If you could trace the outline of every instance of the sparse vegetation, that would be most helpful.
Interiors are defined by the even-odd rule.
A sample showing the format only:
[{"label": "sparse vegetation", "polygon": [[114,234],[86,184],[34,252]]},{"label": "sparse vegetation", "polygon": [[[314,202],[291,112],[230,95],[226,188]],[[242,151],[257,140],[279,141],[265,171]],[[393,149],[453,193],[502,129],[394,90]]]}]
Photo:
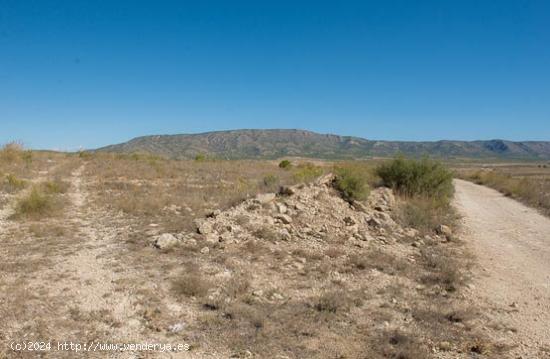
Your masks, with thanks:
[{"label": "sparse vegetation", "polygon": [[294,173],[294,179],[298,182],[309,182],[320,176],[323,172],[323,168],[322,168],[311,163],[303,163],[296,166]]},{"label": "sparse vegetation", "polygon": [[504,172],[506,170],[482,170],[468,171],[460,173],[461,177],[470,181],[496,189],[505,195],[521,201],[544,212],[545,214],[550,215],[550,171],[546,171],[544,167],[538,167],[542,169],[540,174],[532,175],[526,175],[514,168],[510,168],[508,173]]},{"label": "sparse vegetation", "polygon": [[4,189],[9,193],[18,191],[26,187],[26,181],[23,180],[18,178],[14,175],[12,174],[7,174],[5,178],[4,185]]}]

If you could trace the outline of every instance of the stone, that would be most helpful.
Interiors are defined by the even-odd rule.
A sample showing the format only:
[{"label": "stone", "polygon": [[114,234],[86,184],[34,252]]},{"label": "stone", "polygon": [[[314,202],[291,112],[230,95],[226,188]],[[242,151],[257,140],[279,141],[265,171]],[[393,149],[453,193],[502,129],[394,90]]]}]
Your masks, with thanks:
[{"label": "stone", "polygon": [[177,323],[168,327],[168,331],[172,333],[178,333],[182,331],[185,327],[185,323],[181,322],[182,323]]},{"label": "stone", "polygon": [[448,240],[451,240],[453,235],[452,229],[449,227],[445,225],[441,224],[436,229],[436,233],[443,236]]},{"label": "stone", "polygon": [[348,216],[343,219],[343,220],[347,226],[352,226],[356,224],[356,222],[352,217]]},{"label": "stone", "polygon": [[216,234],[212,234],[212,233],[205,236],[205,240],[210,243],[219,243],[220,241],[220,239],[218,235]]},{"label": "stone", "polygon": [[212,233],[213,231],[213,227],[211,222],[209,221],[201,221],[203,222],[199,222],[197,227],[198,233],[206,235]]},{"label": "stone", "polygon": [[159,249],[164,249],[172,247],[179,243],[179,241],[174,235],[167,233],[157,236],[153,243],[153,246]]},{"label": "stone", "polygon": [[378,219],[374,218],[370,218],[367,222],[368,225],[372,227],[380,227],[382,224]]},{"label": "stone", "polygon": [[292,187],[286,186],[282,186],[279,191],[279,194],[285,196],[291,196],[295,194],[296,193],[294,189]]},{"label": "stone", "polygon": [[288,209],[287,206],[282,203],[276,203],[276,209],[278,213],[283,214],[287,213]]},{"label": "stone", "polygon": [[200,251],[201,254],[208,254],[210,250],[209,247],[203,247]]},{"label": "stone", "polygon": [[280,221],[285,224],[289,224],[292,223],[292,218],[290,216],[283,214],[278,214],[280,215],[276,215],[275,218],[276,219]]},{"label": "stone", "polygon": [[274,193],[265,193],[261,194],[258,194],[255,199],[258,202],[261,204],[265,204],[270,202],[274,200],[276,196]]}]

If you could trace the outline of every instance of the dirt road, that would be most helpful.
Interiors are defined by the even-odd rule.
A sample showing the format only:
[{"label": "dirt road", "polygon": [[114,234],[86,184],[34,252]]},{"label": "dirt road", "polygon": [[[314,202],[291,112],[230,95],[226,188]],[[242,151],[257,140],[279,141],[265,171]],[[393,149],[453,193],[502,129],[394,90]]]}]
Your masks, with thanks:
[{"label": "dirt road", "polygon": [[455,204],[463,217],[464,238],[470,246],[477,259],[478,266],[473,270],[473,300],[478,301],[489,309],[487,315],[489,319],[487,325],[501,327],[504,340],[515,346],[513,350],[515,357],[526,358],[550,358],[550,220],[532,209],[489,188],[460,180],[455,181],[456,193]]}]

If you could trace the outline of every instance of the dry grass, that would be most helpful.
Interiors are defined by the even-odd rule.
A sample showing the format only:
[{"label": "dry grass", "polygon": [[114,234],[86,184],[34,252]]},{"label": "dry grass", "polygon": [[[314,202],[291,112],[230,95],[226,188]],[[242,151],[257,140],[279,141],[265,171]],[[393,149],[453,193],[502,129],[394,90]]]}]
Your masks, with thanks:
[{"label": "dry grass", "polygon": [[[217,209],[224,209],[245,198],[302,180],[309,181],[316,175],[333,169],[333,165],[301,165],[296,161],[287,169],[279,168],[277,161],[170,161],[145,155],[125,156],[86,153],[79,156],[55,158],[57,169],[46,176],[53,182],[36,186],[41,195],[62,199],[67,191],[65,183],[71,171],[82,163],[86,164],[82,186],[88,193],[93,214],[102,215],[100,224],[95,216],[90,221],[99,228],[116,230],[117,253],[107,262],[113,272],[125,273],[122,281],[113,284],[117,291],[124,291],[124,283],[133,285],[130,292],[141,308],[136,317],[144,324],[142,335],[163,338],[168,342],[176,336],[185,339],[197,354],[218,352],[220,357],[247,357],[270,358],[282,355],[291,358],[430,358],[433,347],[448,341],[468,352],[474,344],[485,349],[483,337],[459,327],[457,323],[474,327],[466,313],[471,309],[460,301],[462,287],[465,281],[463,255],[453,250],[461,244],[429,245],[421,251],[405,243],[387,245],[374,241],[361,248],[349,245],[346,238],[328,236],[306,246],[302,241],[281,241],[278,234],[267,228],[260,227],[253,238],[238,244],[221,243],[208,244],[195,233],[196,242],[185,243],[170,250],[160,251],[151,246],[151,238],[161,232],[195,232],[193,221]],[[106,332],[105,327],[125,325],[113,320],[107,313],[72,310],[69,322],[84,333]],[[37,245],[52,236],[72,250],[74,229],[67,228],[63,220],[33,223],[28,232],[40,238]],[[373,164],[347,162],[337,166],[358,166],[369,175],[367,183],[374,188],[378,180],[371,172]],[[185,330],[179,334],[170,333],[166,328],[182,320],[182,314],[173,311],[176,302],[185,312]],[[36,176],[41,163],[49,157],[36,156],[26,178]],[[238,219],[239,225],[249,225],[247,216]],[[205,245],[210,249],[208,255],[199,252]],[[51,324],[50,332],[62,329]],[[37,307],[38,300],[28,305]]]},{"label": "dry grass", "polygon": [[530,206],[540,209],[544,213],[550,216],[550,169],[541,165],[521,166],[500,166],[492,168],[463,170],[459,171],[459,176],[470,181],[496,189],[505,195],[514,198],[523,202]]}]

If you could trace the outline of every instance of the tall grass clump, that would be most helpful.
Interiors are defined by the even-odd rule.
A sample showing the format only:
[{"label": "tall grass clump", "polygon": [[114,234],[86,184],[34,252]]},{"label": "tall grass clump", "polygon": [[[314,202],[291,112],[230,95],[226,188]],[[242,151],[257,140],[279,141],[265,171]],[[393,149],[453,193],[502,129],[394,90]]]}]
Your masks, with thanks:
[{"label": "tall grass clump", "polygon": [[440,200],[447,201],[452,197],[454,190],[452,182],[453,177],[452,172],[439,162],[425,158],[420,160],[408,159],[404,157],[398,157],[390,162],[378,166],[376,172],[385,185],[393,189],[399,194],[411,197],[418,196],[426,197]]},{"label": "tall grass clump", "polygon": [[7,174],[4,181],[4,186],[3,186],[7,192],[15,192],[20,190],[26,187],[26,182],[12,174]]},{"label": "tall grass clump", "polygon": [[39,187],[36,186],[35,185],[27,196],[23,197],[17,202],[15,214],[16,217],[40,217],[51,214],[55,208],[55,202],[53,197],[43,192]]}]

